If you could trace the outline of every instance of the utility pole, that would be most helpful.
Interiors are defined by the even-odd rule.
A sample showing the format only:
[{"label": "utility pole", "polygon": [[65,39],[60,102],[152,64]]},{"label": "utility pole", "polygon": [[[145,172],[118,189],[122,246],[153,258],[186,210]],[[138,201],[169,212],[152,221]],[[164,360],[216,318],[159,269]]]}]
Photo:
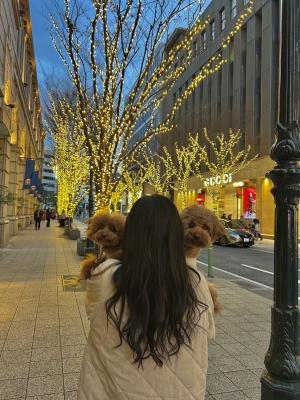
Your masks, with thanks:
[{"label": "utility pole", "polygon": [[281,73],[280,82],[278,122],[276,132],[276,139],[271,149],[271,157],[277,164],[275,168],[266,175],[273,181],[274,186],[272,190],[276,205],[275,216],[274,271],[274,303],[272,307],[271,339],[269,348],[265,357],[265,363],[266,369],[261,376],[262,390],[261,400],[300,400],[300,316],[298,306],[298,206],[300,194],[300,169],[298,165],[300,160],[300,147],[297,105],[299,88],[298,83],[299,31],[299,0],[282,0],[278,2],[281,6],[280,69]]}]

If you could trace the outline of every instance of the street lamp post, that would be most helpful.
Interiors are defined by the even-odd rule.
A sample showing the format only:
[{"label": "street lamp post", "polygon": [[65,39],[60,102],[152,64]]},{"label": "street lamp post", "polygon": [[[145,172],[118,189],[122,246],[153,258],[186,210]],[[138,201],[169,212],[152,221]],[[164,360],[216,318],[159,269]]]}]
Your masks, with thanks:
[{"label": "street lamp post", "polygon": [[300,152],[299,131],[297,110],[298,84],[298,6],[299,0],[281,0],[281,50],[280,65],[281,71],[278,122],[276,132],[276,139],[271,151],[271,157],[277,164],[275,168],[267,174],[274,184],[272,191],[276,203],[275,218],[274,271],[274,302],[272,309],[271,340],[265,359],[266,370],[262,374],[261,382],[262,386],[262,400],[300,400],[300,316],[298,308],[298,206],[300,194],[300,169],[298,165],[300,158]]}]

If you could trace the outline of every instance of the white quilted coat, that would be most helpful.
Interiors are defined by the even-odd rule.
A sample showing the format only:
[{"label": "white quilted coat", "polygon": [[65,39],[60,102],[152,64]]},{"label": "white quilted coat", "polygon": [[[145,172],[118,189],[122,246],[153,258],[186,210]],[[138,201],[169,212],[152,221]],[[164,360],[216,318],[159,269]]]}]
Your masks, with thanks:
[{"label": "white quilted coat", "polygon": [[200,300],[208,305],[209,309],[202,314],[200,326],[192,340],[192,350],[183,345],[177,355],[170,358],[170,362],[164,364],[162,368],[156,366],[151,358],[143,362],[143,368],[138,369],[136,365],[132,363],[132,353],[128,345],[124,341],[121,347],[114,348],[119,342],[118,333],[112,324],[106,320],[105,301],[110,297],[114,290],[112,283],[112,274],[119,265],[118,260],[107,260],[98,267],[93,276],[87,283],[87,298],[86,307],[91,326],[82,364],[78,396],[78,400],[201,400],[205,398],[206,377],[208,362],[208,348],[207,339],[215,336],[215,330],[213,316],[213,304],[205,278],[201,274],[201,282],[196,289]]}]

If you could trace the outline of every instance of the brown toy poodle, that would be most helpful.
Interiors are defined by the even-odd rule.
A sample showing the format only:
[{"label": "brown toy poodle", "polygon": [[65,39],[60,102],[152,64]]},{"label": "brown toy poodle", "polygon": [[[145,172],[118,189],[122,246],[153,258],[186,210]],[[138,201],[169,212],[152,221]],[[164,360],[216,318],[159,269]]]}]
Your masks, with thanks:
[{"label": "brown toy poodle", "polygon": [[[196,259],[200,255],[201,249],[209,247],[213,243],[222,236],[226,235],[226,231],[224,226],[214,213],[203,206],[193,205],[184,209],[181,214],[181,219],[183,224],[185,249],[186,257],[189,258]],[[215,312],[219,312],[221,309],[218,299],[218,294],[214,285],[208,282],[209,289],[214,303]]]},{"label": "brown toy poodle", "polygon": [[90,240],[95,241],[101,248],[101,254],[98,258],[96,255],[91,255],[81,262],[81,266],[80,279],[88,279],[91,275],[91,270],[95,268],[104,261],[109,258],[118,259],[122,259],[122,253],[121,246],[125,222],[125,216],[119,214],[100,213],[102,214],[97,214],[88,221],[87,236]]}]

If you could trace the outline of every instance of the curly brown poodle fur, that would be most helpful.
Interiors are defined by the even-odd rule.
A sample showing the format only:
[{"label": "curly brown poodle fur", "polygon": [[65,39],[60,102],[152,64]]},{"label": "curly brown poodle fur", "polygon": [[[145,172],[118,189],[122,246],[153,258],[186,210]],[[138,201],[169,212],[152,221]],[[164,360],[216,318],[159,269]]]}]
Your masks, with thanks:
[{"label": "curly brown poodle fur", "polygon": [[121,259],[122,257],[122,251],[121,246],[125,222],[126,220],[124,216],[119,214],[100,213],[102,214],[97,214],[90,219],[88,223],[87,233],[87,237],[91,240],[95,241],[101,248],[101,254],[99,258],[94,255],[89,255],[81,264],[81,268],[80,279],[86,279],[91,277],[91,270],[95,268],[106,259],[110,258]]},{"label": "curly brown poodle fur", "polygon": [[[214,213],[203,206],[193,205],[184,209],[181,214],[181,219],[183,224],[184,234],[185,253],[187,258],[197,258],[199,255],[202,248],[208,247],[223,235],[226,235],[226,231],[220,220],[216,217]],[[209,282],[208,285],[214,304],[214,310],[216,313],[220,312],[222,308],[219,302],[217,290],[213,284]]]},{"label": "curly brown poodle fur", "polygon": [[226,235],[226,231],[223,225],[213,212],[203,206],[193,205],[184,209],[181,214],[181,219],[183,224],[184,232],[185,251],[187,257],[195,258],[199,256],[201,248],[207,248],[221,236]]}]

